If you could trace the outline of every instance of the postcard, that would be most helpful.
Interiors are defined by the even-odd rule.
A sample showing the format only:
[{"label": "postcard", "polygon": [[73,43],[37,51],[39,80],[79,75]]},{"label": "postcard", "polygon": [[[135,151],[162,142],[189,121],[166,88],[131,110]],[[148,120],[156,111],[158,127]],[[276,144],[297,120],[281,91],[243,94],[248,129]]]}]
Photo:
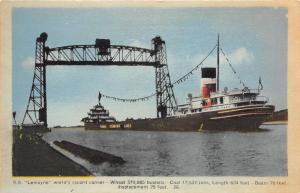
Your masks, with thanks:
[{"label": "postcard", "polygon": [[242,2],[222,1],[216,2],[194,1],[187,2],[175,1],[101,1],[31,2],[3,1],[1,5],[1,139],[1,192],[179,192],[299,192],[299,162],[297,113],[299,73],[298,68],[300,39],[297,35],[299,30],[300,1],[280,1]]}]

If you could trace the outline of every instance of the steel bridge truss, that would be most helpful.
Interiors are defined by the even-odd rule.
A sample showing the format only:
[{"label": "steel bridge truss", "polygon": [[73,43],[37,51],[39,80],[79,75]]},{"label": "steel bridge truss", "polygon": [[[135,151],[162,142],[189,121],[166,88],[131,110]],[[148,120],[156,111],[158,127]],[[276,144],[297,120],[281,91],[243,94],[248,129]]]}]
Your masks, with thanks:
[{"label": "steel bridge truss", "polygon": [[152,39],[152,49],[141,48],[132,46],[114,45],[110,45],[110,40],[106,39],[97,39],[94,45],[75,45],[52,48],[46,46],[48,35],[44,32],[36,39],[35,66],[33,80],[30,95],[24,117],[22,122],[23,126],[28,119],[30,124],[48,126],[47,117],[47,106],[46,83],[46,66],[59,65],[95,65],[99,66],[104,65],[133,66],[151,66],[155,68],[156,95],[157,117],[160,118],[164,118],[173,114],[177,106],[171,82],[168,68],[165,42],[158,36]]},{"label": "steel bridge truss", "polygon": [[106,50],[108,51],[102,53],[100,48],[95,45],[75,45],[71,46],[66,46],[62,47],[52,48],[45,47],[46,57],[45,65],[109,65],[132,66],[156,66],[160,65],[155,61],[155,54],[153,50],[142,48],[126,46],[118,45],[112,45]]}]

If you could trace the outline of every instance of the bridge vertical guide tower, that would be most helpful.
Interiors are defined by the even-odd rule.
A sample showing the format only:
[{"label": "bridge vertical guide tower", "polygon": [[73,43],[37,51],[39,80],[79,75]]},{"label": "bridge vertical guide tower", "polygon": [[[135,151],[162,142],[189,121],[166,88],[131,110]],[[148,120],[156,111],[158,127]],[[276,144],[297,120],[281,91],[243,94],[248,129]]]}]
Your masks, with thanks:
[{"label": "bridge vertical guide tower", "polygon": [[46,87],[46,76],[45,53],[45,43],[48,37],[46,33],[42,33],[36,40],[35,60],[35,64],[33,80],[29,98],[24,116],[23,119],[22,124],[23,126],[26,119],[26,118],[30,118],[29,119],[33,125],[41,125],[47,128],[48,125],[47,120],[47,110]]},{"label": "bridge vertical guide tower", "polygon": [[177,106],[177,104],[173,90],[173,86],[171,82],[170,76],[167,63],[167,58],[165,41],[164,41],[158,36],[152,39],[153,50],[155,55],[155,60],[157,63],[155,71],[156,88],[156,92],[157,114],[157,118],[164,118],[169,115],[173,114],[175,109]]}]

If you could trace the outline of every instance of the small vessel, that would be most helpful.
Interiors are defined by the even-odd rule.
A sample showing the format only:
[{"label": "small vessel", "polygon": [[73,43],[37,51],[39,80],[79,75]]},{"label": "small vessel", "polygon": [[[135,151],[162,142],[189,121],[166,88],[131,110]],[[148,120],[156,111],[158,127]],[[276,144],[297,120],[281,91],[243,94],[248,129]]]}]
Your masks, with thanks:
[{"label": "small vessel", "polygon": [[211,67],[205,67],[201,68],[201,96],[194,97],[189,93],[185,104],[178,105],[174,114],[163,118],[133,119],[127,119],[123,121],[116,121],[114,117],[109,116],[109,112],[100,105],[101,94],[99,92],[99,104],[97,105],[90,111],[89,116],[83,119],[86,129],[109,129],[132,130],[159,131],[188,131],[211,130],[247,130],[245,131],[257,130],[262,123],[274,112],[275,107],[272,105],[268,105],[268,98],[259,94],[262,89],[261,79],[259,79],[259,85],[258,89],[250,89],[247,87],[240,89],[234,89],[230,91],[225,87],[223,91],[219,91],[219,39],[218,42],[218,49],[217,68]]},{"label": "small vessel", "polygon": [[95,126],[100,129],[107,129],[118,128],[120,127],[115,127],[118,125],[115,118],[114,117],[109,115],[109,110],[105,109],[101,104],[100,102],[101,98],[101,94],[99,92],[98,103],[90,109],[90,112],[88,112],[88,116],[81,119],[83,120],[80,121],[84,122],[85,128],[95,128]]}]

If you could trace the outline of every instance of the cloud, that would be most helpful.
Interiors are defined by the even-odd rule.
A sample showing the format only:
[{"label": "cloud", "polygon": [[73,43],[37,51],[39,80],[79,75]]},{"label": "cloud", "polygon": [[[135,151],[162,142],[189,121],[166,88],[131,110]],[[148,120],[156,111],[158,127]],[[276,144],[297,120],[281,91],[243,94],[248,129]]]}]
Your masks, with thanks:
[{"label": "cloud", "polygon": [[254,56],[253,53],[246,49],[247,48],[242,47],[240,48],[239,48],[230,53],[229,52],[228,59],[232,61],[232,63],[237,64],[243,64],[243,63],[247,64],[253,61],[254,60]]},{"label": "cloud", "polygon": [[22,61],[21,65],[24,69],[28,69],[32,70],[34,68],[35,62],[34,57],[30,56],[28,57],[24,60]]},{"label": "cloud", "polygon": [[[248,64],[252,62],[254,60],[254,56],[253,53],[246,48],[242,47],[240,47],[230,52],[226,52],[226,50],[223,50],[225,54],[229,60],[232,65]],[[200,54],[193,57],[188,57],[190,58],[190,62],[194,65],[199,64],[206,56],[206,54]],[[216,54],[212,54],[214,55],[208,57],[204,62],[205,65],[212,66],[216,65],[217,59]],[[227,63],[226,59],[220,50],[220,64],[225,64]]]},{"label": "cloud", "polygon": [[[240,47],[230,51],[224,50],[225,54],[229,60],[235,70],[238,74],[234,74],[222,52],[220,50],[220,86],[234,87],[241,86],[238,76],[244,81],[245,70],[249,68],[249,64],[253,63],[255,59],[254,55],[251,51],[244,47]],[[174,80],[176,80],[180,77],[188,72],[201,62],[207,55],[209,53],[201,53],[193,56],[192,55],[188,55],[183,58],[178,58],[177,56],[173,55],[171,58],[174,63],[176,67],[175,66],[176,71],[172,70],[171,74]],[[217,55],[215,50],[203,63],[200,67],[217,67]],[[198,82],[201,75],[200,68],[197,73],[193,73],[197,75],[191,77],[190,83],[194,83]]]},{"label": "cloud", "polygon": [[142,42],[138,40],[132,39],[130,43],[129,42],[129,46],[131,46],[143,48],[150,48],[150,44],[147,44]]},{"label": "cloud", "polygon": [[[65,70],[67,68],[64,66],[49,66],[51,67],[47,68],[47,73],[51,76],[55,76],[57,78],[64,78],[68,73],[69,75],[69,71]],[[33,69],[34,71],[35,61],[34,57],[30,56],[26,58],[21,62],[21,66],[25,69],[30,70],[32,71]]]}]

